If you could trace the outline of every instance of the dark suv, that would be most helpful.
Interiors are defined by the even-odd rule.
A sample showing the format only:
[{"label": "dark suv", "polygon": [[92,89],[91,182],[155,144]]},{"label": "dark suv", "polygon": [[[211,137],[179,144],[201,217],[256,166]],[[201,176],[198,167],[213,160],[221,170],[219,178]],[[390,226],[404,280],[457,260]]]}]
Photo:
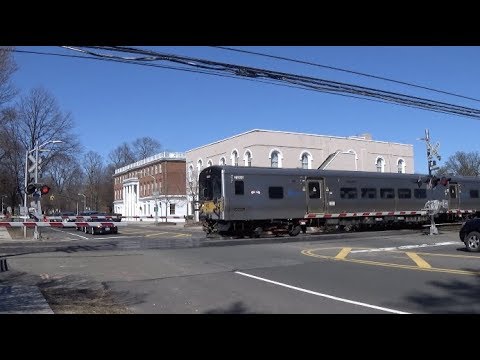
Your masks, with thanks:
[{"label": "dark suv", "polygon": [[464,242],[466,247],[468,251],[473,252],[480,252],[480,218],[472,218],[474,219],[467,220],[459,231],[459,235],[460,239]]}]

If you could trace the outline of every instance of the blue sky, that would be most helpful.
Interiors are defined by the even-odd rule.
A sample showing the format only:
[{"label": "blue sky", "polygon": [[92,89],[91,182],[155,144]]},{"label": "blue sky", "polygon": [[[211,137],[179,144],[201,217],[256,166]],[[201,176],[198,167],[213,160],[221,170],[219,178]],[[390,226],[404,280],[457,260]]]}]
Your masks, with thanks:
[{"label": "blue sky", "polygon": [[[71,112],[76,126],[74,130],[85,149],[96,151],[106,158],[109,152],[124,141],[129,142],[143,136],[149,136],[158,140],[166,150],[184,151],[255,128],[341,136],[369,133],[377,140],[414,144],[415,172],[427,173],[425,143],[419,140],[427,127],[433,142],[440,142],[441,166],[450,155],[458,151],[480,151],[479,120],[423,110],[250,81],[172,70],[108,62],[16,53],[15,58],[19,68],[12,79],[23,95],[33,87],[42,86],[53,94],[62,110]],[[236,48],[333,66],[416,84],[475,98],[480,98],[480,47],[417,47],[321,46],[311,47],[257,46]],[[292,73],[402,93],[480,109],[480,103],[405,86],[331,70],[213,48],[198,47],[147,47],[157,51]],[[78,54],[56,47],[31,47],[21,46],[18,50]]]}]

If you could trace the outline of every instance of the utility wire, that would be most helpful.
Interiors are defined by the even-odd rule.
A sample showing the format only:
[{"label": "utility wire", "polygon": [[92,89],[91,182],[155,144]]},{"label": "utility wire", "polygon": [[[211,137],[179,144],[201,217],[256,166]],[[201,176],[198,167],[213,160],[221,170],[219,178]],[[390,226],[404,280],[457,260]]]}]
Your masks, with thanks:
[{"label": "utility wire", "polygon": [[[134,61],[125,61],[118,59],[87,56],[80,55],[62,54],[47,52],[43,52],[19,50],[12,50],[13,52],[29,54],[51,56],[55,56],[71,58],[76,58],[88,60],[103,61],[109,61],[127,64],[154,67],[165,69],[177,70],[182,71],[216,76],[243,80],[247,81],[258,82],[266,84],[311,91],[317,91],[317,90],[298,85],[291,85],[266,80],[251,78],[239,78],[233,75],[227,75],[220,73],[216,73],[198,70],[156,64],[136,62]],[[385,101],[375,99],[363,98],[358,96],[335,93],[331,91],[324,91],[325,93],[352,98],[388,104],[392,104]]]},{"label": "utility wire", "polygon": [[[99,60],[110,61],[170,69],[233,78],[240,78],[244,80],[251,80],[265,83],[333,94],[373,101],[400,105],[448,114],[452,114],[480,119],[480,110],[415,97],[337,82],[255,68],[223,63],[168,54],[162,54],[155,52],[133,48],[119,47],[88,47],[91,48],[102,49],[110,51],[136,53],[147,56],[132,58],[115,57],[109,54],[101,54],[72,47],[68,47],[69,50],[79,51],[90,56],[80,56],[12,50],[18,52]],[[185,67],[175,67],[150,63],[153,60],[172,61]],[[184,66],[196,67],[197,69],[189,69]],[[142,62],[148,58],[149,63]],[[141,61],[131,59],[142,59]]]},{"label": "utility wire", "polygon": [[422,89],[457,97],[475,101],[480,102],[480,99],[470,97],[449,92],[428,87],[410,83],[392,79],[378,76],[350,70],[340,68],[306,61],[295,59],[278,56],[262,53],[244,50],[236,49],[228,47],[218,46],[212,46],[210,47],[231,51],[261,56],[271,58],[292,62],[314,66],[344,72],[367,77],[386,81],[409,86]]},{"label": "utility wire", "polygon": [[[298,85],[309,87],[321,92],[331,91],[334,92],[341,92],[353,94],[363,97],[372,97],[380,99],[390,103],[394,103],[411,106],[427,110],[438,110],[442,112],[480,119],[480,110],[433,100],[416,97],[398,93],[359,86],[316,78],[262,69],[200,59],[189,57],[158,53],[153,51],[140,49],[129,47],[88,47],[111,51],[124,52],[152,56],[156,56],[158,61],[170,61],[181,64],[205,69],[229,72],[240,77],[245,77],[266,78],[279,81],[288,82],[292,82]],[[104,56],[101,54],[96,54],[96,56]]]}]

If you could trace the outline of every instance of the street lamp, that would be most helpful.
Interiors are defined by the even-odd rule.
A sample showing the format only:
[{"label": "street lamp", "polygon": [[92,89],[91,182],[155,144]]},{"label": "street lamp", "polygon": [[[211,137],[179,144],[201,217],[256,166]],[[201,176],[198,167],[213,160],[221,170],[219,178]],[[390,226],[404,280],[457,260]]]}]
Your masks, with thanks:
[{"label": "street lamp", "polygon": [[156,190],[156,178],[152,175],[146,175],[152,177],[154,180],[154,187],[153,192],[155,199],[155,225],[158,225],[158,197],[157,199],[158,194]]},{"label": "street lamp", "polygon": [[[86,211],[86,195],[84,194],[78,193],[78,196],[83,196],[84,198],[84,211]],[[77,216],[78,214],[78,207],[77,209]]]}]

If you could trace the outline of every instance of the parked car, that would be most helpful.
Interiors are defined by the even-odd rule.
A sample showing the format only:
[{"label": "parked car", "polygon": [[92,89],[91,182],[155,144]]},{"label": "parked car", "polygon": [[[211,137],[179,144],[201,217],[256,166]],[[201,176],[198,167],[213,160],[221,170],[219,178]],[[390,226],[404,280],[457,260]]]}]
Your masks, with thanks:
[{"label": "parked car", "polygon": [[462,227],[459,232],[459,237],[464,243],[466,247],[469,252],[480,252],[480,218],[472,218],[474,219],[467,220]]}]

